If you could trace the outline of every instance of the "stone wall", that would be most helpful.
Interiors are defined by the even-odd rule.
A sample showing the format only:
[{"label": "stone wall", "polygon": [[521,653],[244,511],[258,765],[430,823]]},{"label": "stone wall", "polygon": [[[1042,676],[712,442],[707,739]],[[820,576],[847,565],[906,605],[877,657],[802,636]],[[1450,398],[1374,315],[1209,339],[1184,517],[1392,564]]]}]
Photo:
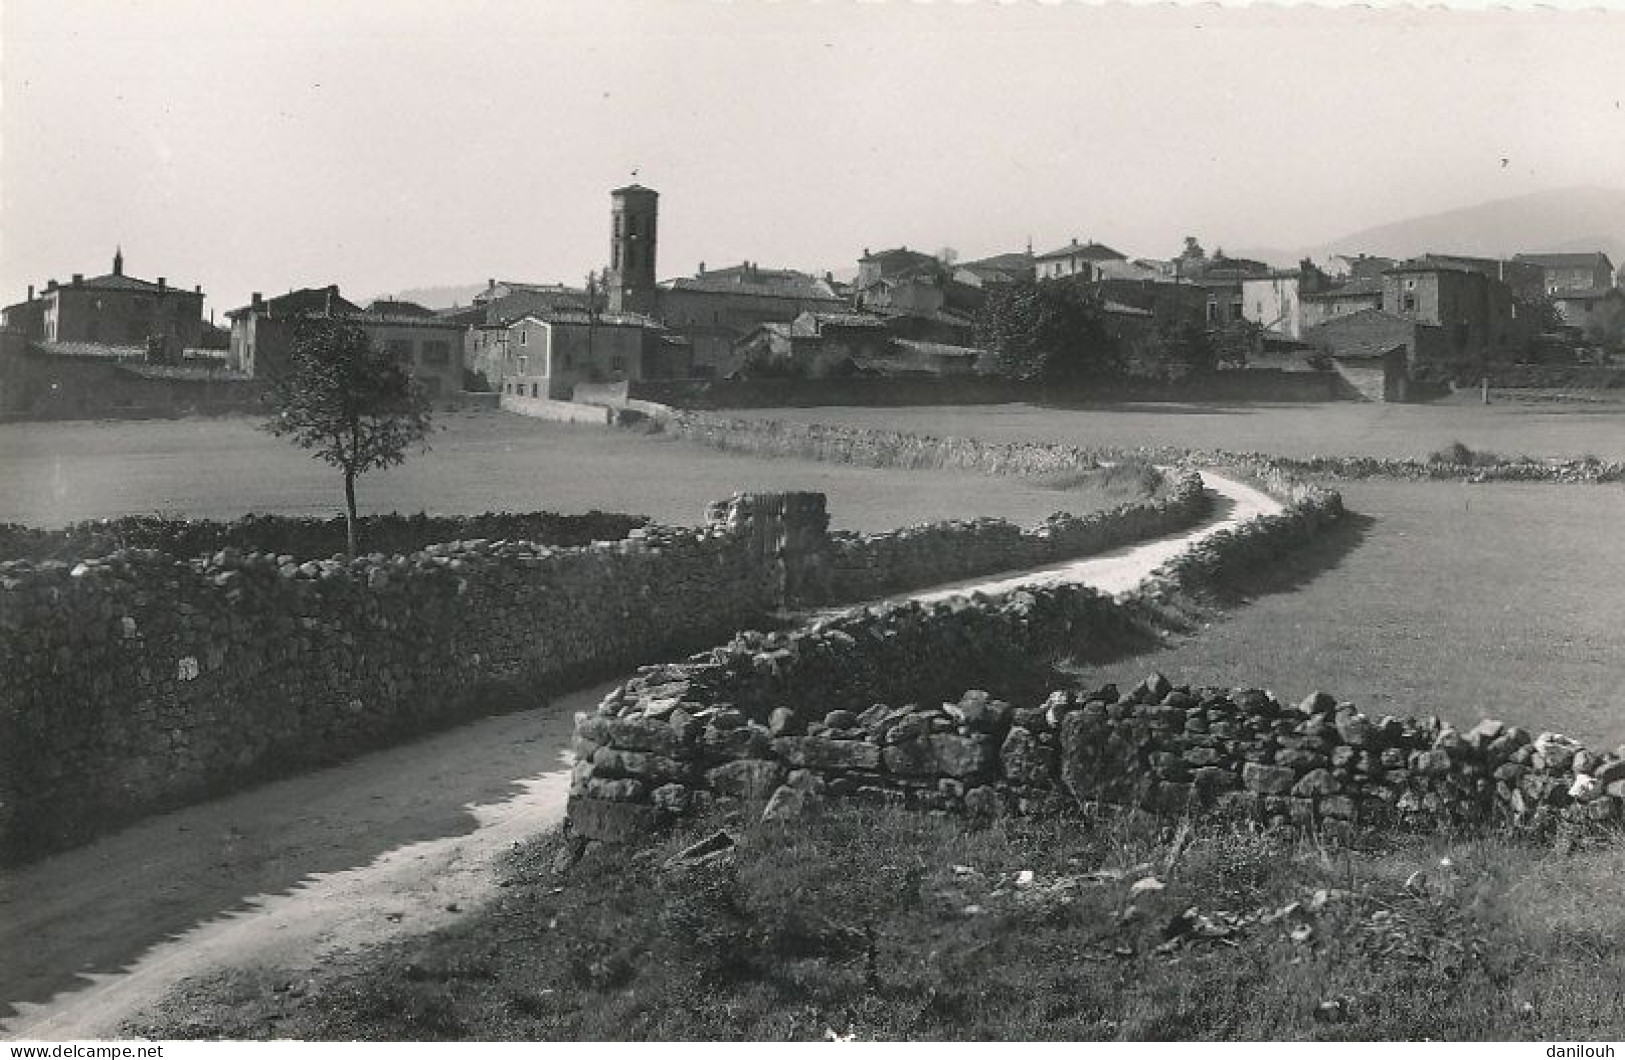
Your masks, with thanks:
[{"label": "stone wall", "polygon": [[760,567],[747,561],[740,536],[723,530],[650,529],[617,542],[560,550],[521,541],[466,541],[434,546],[412,555],[298,563],[290,557],[228,550],[193,561],[136,549],[78,562],[0,562],[0,845],[14,854],[66,845],[129,817],[259,778],[333,760],[475,712],[535,701],[540,694],[664,654],[715,642],[755,622],[780,602]]},{"label": "stone wall", "polygon": [[[55,531],[0,522],[0,559],[73,559],[103,555],[125,548],[155,549],[173,556],[194,557],[228,548],[292,555],[299,560],[329,557],[346,549],[345,519],[252,514],[230,522],[167,519],[151,515],[82,521]],[[523,540],[554,547],[572,547],[605,540],[617,540],[650,523],[648,517],[593,511],[570,515],[546,512],[500,513],[460,516],[378,514],[359,517],[358,534],[363,552],[409,553],[435,543],[473,539]]]},{"label": "stone wall", "polygon": [[1023,528],[1004,520],[989,518],[922,525],[874,535],[832,533],[829,577],[822,598],[830,602],[860,600],[1005,571],[1026,569],[1109,551],[1136,541],[1171,533],[1191,526],[1211,510],[1211,499],[1197,473],[1178,474],[1162,496],[1081,516],[1059,513],[1033,527]]},{"label": "stone wall", "polygon": [[[1201,593],[1222,576],[1233,576],[1306,542],[1345,515],[1339,493],[1301,480],[1267,460],[1240,460],[1237,470],[1288,503],[1283,511],[1219,533],[1157,568],[1138,592],[1116,601],[1083,586],[1055,586],[923,604],[909,603],[859,610],[790,633],[749,633],[688,662],[646,668],[578,721],[570,810],[572,825],[587,838],[619,839],[724,797],[800,799],[813,790],[978,812],[1033,809],[1082,785],[1084,744],[1076,741],[1064,761],[1060,715],[1048,719],[1054,700],[1016,711],[1006,700],[1037,704],[1032,688],[1049,674],[1049,661],[1117,640],[1178,593]],[[1155,793],[1164,777],[1142,771],[1143,761],[1123,759],[1112,783]],[[985,692],[952,708],[937,704],[965,688],[987,689],[1005,700],[991,701]],[[1230,762],[1239,778],[1244,760]],[[1102,695],[1102,709],[1118,700]]]},{"label": "stone wall", "polygon": [[[137,519],[50,532],[10,528],[10,548],[60,558],[0,561],[0,850],[28,852],[69,844],[129,817],[259,778],[334,760],[481,711],[495,709],[668,653],[716,643],[786,605],[873,597],[915,580],[930,585],[994,562],[1011,565],[1078,554],[1186,525],[1206,510],[1199,478],[1190,474],[1163,499],[1078,519],[1060,515],[1031,533],[1010,528],[1016,549],[986,552],[986,527],[954,524],[897,535],[831,537],[822,494],[748,494],[712,506],[706,530],[626,526],[627,517],[484,516],[450,520],[396,520],[396,541],[452,529],[508,535],[432,545],[412,554],[315,560],[236,547],[262,536],[290,547],[323,530],[296,520],[152,527]],[[528,530],[559,535],[608,529],[629,533],[624,540],[562,549],[512,536]],[[129,547],[75,562],[76,550],[134,542],[164,545],[179,552]]]},{"label": "stone wall", "polygon": [[765,703],[753,697],[727,706],[699,707],[667,670],[628,704],[624,693],[578,724],[571,822],[587,838],[617,839],[726,799],[768,801],[768,814],[792,813],[811,796],[851,796],[914,808],[990,816],[1041,813],[1080,803],[1107,803],[1178,814],[1204,809],[1348,837],[1363,827],[1510,824],[1540,827],[1566,819],[1594,825],[1618,822],[1625,799],[1625,747],[1607,755],[1589,751],[1567,737],[1484,721],[1464,733],[1433,718],[1370,717],[1328,694],[1315,693],[1293,708],[1258,690],[1175,688],[1155,674],[1123,696],[1115,686],[1008,700],[976,690],[944,702],[923,692],[858,708],[857,698],[836,696],[825,703],[793,698],[761,717]]}]

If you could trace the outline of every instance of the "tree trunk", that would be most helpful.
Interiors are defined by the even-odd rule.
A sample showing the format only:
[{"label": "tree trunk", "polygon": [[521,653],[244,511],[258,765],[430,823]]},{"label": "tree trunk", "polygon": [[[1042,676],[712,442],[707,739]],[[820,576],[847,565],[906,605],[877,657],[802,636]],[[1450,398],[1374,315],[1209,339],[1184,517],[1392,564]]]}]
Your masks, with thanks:
[{"label": "tree trunk", "polygon": [[346,520],[347,548],[349,557],[354,558],[357,554],[357,512],[355,492],[355,472],[345,469]]}]

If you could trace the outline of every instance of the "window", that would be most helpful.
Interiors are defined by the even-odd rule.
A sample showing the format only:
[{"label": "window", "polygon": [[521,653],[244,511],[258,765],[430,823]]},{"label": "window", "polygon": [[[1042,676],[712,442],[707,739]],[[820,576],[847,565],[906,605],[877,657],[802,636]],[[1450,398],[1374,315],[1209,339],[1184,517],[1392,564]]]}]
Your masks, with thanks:
[{"label": "window", "polygon": [[626,362],[624,356],[613,356],[611,360],[611,368],[615,371],[624,371],[626,367]]},{"label": "window", "polygon": [[539,397],[539,384],[533,383],[531,386],[531,398]]},{"label": "window", "polygon": [[410,340],[398,339],[392,339],[385,342],[385,349],[390,355],[398,360],[409,363],[412,356],[412,344]]},{"label": "window", "polygon": [[528,373],[528,356],[522,355],[518,357],[518,374],[523,375]]},{"label": "window", "polygon": [[450,346],[447,340],[427,340],[422,343],[421,352],[422,362],[427,365],[434,365],[441,366],[450,364]]},{"label": "window", "polygon": [[528,328],[521,328],[520,336],[521,340],[520,346],[524,346],[528,345]]}]

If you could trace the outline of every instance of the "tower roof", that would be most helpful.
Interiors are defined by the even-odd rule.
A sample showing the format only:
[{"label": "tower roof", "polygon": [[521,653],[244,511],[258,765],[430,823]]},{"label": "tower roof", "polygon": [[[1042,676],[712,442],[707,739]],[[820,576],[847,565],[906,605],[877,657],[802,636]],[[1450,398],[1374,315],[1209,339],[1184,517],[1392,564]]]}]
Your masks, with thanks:
[{"label": "tower roof", "polygon": [[611,195],[636,195],[657,196],[659,192],[639,184],[633,183],[613,190]]}]

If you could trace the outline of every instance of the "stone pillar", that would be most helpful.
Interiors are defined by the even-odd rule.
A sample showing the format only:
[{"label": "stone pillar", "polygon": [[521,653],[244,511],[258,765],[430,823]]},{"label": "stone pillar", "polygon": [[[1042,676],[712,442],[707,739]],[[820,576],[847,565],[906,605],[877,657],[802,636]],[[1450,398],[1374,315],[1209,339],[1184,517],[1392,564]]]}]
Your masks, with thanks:
[{"label": "stone pillar", "polygon": [[830,573],[828,523],[825,494],[810,492],[736,494],[707,507],[707,524],[743,538],[748,561],[762,569],[766,592],[774,606],[785,607],[821,601],[826,595]]}]

